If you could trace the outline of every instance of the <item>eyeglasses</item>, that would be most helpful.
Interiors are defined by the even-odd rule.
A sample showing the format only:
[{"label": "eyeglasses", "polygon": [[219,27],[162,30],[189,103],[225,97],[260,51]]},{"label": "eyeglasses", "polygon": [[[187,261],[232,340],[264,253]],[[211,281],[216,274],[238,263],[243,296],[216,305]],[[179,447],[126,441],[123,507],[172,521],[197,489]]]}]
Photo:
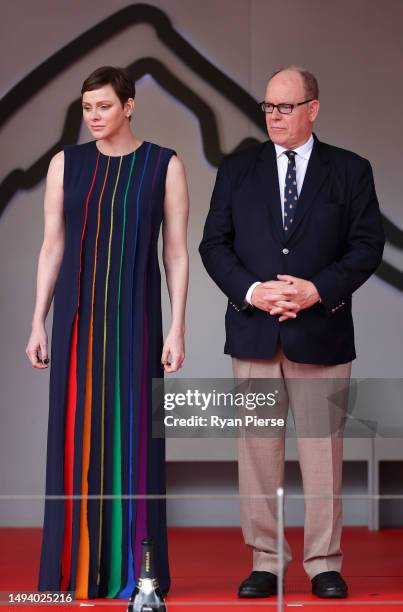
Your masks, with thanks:
[{"label": "eyeglasses", "polygon": [[269,102],[263,101],[259,103],[260,107],[262,111],[269,114],[273,113],[273,112],[276,107],[281,114],[288,114],[292,113],[293,109],[298,106],[306,104],[314,100],[315,99],[310,99],[294,104],[286,103],[274,104]]}]

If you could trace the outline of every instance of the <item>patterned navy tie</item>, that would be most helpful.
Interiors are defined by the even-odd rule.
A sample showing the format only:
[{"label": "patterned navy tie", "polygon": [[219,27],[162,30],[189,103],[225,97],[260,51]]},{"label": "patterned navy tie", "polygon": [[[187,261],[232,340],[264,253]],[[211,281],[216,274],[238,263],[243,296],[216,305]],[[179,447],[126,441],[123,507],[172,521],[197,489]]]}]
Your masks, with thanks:
[{"label": "patterned navy tie", "polygon": [[288,150],[284,152],[288,159],[287,173],[286,173],[284,197],[284,212],[283,225],[285,233],[287,234],[293,221],[294,216],[298,199],[297,183],[296,178],[296,172],[295,151],[291,150]]}]

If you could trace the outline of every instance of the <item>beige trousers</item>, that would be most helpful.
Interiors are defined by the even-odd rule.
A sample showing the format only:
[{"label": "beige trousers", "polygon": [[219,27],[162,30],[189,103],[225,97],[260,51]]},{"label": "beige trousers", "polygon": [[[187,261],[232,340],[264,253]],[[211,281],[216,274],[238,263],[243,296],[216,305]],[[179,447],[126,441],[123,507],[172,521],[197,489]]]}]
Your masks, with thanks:
[{"label": "beige trousers", "polygon": [[[275,417],[282,413],[286,420],[289,403],[293,412],[305,500],[304,545],[304,569],[310,578],[323,571],[340,571],[342,563],[340,544],[342,525],[342,502],[340,497],[342,490],[343,432],[348,400],[348,383],[351,373],[351,362],[334,366],[325,366],[296,363],[288,360],[279,346],[275,356],[269,360],[232,358],[234,379],[276,378],[282,386],[284,402],[276,408]],[[253,548],[253,569],[278,574],[277,537],[277,500],[266,498],[256,500],[256,496],[276,495],[277,488],[283,487],[284,471],[285,439],[283,427],[282,434],[260,437],[241,434],[238,445],[239,486],[241,511],[241,524],[245,543]],[[292,559],[290,546],[284,537],[284,572]],[[327,399],[336,397],[335,403]]]}]

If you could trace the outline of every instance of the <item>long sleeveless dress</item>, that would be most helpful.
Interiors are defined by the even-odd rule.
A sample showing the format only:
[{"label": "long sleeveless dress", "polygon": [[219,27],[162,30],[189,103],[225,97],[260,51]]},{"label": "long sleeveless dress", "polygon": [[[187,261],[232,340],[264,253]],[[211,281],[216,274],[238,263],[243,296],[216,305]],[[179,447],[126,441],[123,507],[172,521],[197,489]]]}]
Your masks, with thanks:
[{"label": "long sleeveless dress", "polygon": [[[46,479],[46,495],[58,498],[46,498],[38,591],[74,591],[77,599],[101,597],[129,598],[140,570],[141,541],[145,537],[153,538],[156,573],[161,589],[167,591],[170,584],[167,547],[165,499],[141,497],[147,495],[163,496],[165,492],[165,440],[152,437],[151,396],[152,377],[161,377],[162,325],[160,283],[157,243],[162,219],[165,182],[168,163],[174,151],[146,141],[132,153],[119,157],[103,155],[93,142],[65,147],[64,188],[65,250],[55,289],[51,352]],[[138,495],[134,500],[119,496]],[[75,498],[84,495],[97,497]]]}]

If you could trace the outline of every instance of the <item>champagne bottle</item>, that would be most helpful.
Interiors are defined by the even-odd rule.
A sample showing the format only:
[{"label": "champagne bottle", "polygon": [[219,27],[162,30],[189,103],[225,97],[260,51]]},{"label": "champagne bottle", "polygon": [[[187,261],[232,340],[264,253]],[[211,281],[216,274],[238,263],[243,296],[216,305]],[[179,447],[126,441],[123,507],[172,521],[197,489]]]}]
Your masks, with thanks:
[{"label": "champagne bottle", "polygon": [[153,543],[151,539],[144,539],[142,542],[142,561],[140,575],[136,586],[130,598],[128,608],[128,612],[152,612],[157,611],[162,612],[166,612],[167,609],[165,604],[156,578],[154,574],[153,553]]}]

